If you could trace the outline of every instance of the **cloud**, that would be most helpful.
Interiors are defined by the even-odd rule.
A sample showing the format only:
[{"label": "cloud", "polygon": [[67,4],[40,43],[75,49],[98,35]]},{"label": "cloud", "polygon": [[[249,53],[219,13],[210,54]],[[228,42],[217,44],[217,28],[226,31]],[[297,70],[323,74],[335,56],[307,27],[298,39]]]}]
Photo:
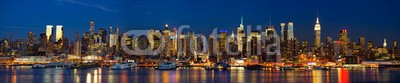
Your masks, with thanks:
[{"label": "cloud", "polygon": [[91,4],[86,3],[73,0],[57,0],[60,2],[65,2],[69,3],[83,6],[96,8],[107,12],[113,12],[117,13],[121,11],[115,10],[113,10],[108,8],[104,6]]}]

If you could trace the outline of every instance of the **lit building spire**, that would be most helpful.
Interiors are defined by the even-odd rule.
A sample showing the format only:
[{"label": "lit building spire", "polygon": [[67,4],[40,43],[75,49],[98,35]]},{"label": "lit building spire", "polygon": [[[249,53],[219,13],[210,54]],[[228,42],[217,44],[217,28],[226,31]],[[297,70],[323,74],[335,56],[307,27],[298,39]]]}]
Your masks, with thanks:
[{"label": "lit building spire", "polygon": [[386,39],[385,37],[384,40],[383,47],[386,48],[387,44]]},{"label": "lit building spire", "polygon": [[231,38],[233,39],[235,37],[234,34],[235,36],[234,31],[232,31]]},{"label": "lit building spire", "polygon": [[241,18],[240,27],[244,27],[243,22],[243,16],[241,16]]}]

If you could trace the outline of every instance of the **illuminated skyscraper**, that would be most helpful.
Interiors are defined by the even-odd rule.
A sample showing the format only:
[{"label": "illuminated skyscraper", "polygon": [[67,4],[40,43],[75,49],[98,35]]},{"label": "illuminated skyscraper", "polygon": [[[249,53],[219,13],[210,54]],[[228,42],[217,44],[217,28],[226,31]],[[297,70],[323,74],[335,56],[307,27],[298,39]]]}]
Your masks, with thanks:
[{"label": "illuminated skyscraper", "polygon": [[163,33],[163,38],[164,36],[163,41],[165,44],[165,46],[163,50],[163,54],[167,56],[169,56],[173,53],[171,53],[172,46],[173,46],[170,38],[171,36],[170,37],[170,32],[168,24],[166,24],[164,30],[162,31]]},{"label": "illuminated skyscraper", "polygon": [[225,49],[227,34],[227,30],[220,30],[219,33],[219,52],[226,52],[226,47]]},{"label": "illuminated skyscraper", "polygon": [[62,40],[63,36],[63,26],[61,25],[56,25],[56,41]]},{"label": "illuminated skyscraper", "polygon": [[93,20],[89,22],[90,28],[89,26],[90,34],[92,37],[94,34],[94,21]]},{"label": "illuminated skyscraper", "polygon": [[238,28],[237,29],[237,37],[236,35],[237,39],[238,51],[241,52],[242,52],[243,46],[243,37],[245,37],[245,34],[243,22],[243,17],[241,17],[241,22]]},{"label": "illuminated skyscraper", "polygon": [[339,39],[341,43],[342,47],[342,51],[343,55],[349,55],[347,54],[348,52],[349,45],[347,44],[350,44],[350,37],[349,39],[347,30],[341,30],[340,32]]},{"label": "illuminated skyscraper", "polygon": [[321,36],[321,27],[319,21],[319,17],[316,18],[316,23],[314,29],[314,46],[315,48],[319,48],[321,45],[321,38],[320,40]]},{"label": "illuminated skyscraper", "polygon": [[112,47],[116,45],[116,38],[114,37],[116,37],[114,33],[112,31],[112,27],[110,27],[109,30],[110,30],[109,39],[109,47]]},{"label": "illuminated skyscraper", "polygon": [[[53,36],[53,25],[46,25],[46,31],[47,41],[51,41],[49,40],[51,36],[52,34]],[[53,42],[53,41],[52,40],[52,42]]]},{"label": "illuminated skyscraper", "polygon": [[285,34],[286,24],[285,23],[281,23],[280,25],[281,27],[280,40],[282,42],[284,42],[286,39]]},{"label": "illuminated skyscraper", "polygon": [[80,33],[76,32],[74,40],[74,47],[75,55],[80,57],[81,55],[82,48],[81,50],[82,47],[82,44],[80,39],[81,39],[79,34]]},{"label": "illuminated skyscraper", "polygon": [[293,27],[293,22],[288,22],[288,26],[287,24],[288,30],[288,40],[294,40],[294,36]]}]

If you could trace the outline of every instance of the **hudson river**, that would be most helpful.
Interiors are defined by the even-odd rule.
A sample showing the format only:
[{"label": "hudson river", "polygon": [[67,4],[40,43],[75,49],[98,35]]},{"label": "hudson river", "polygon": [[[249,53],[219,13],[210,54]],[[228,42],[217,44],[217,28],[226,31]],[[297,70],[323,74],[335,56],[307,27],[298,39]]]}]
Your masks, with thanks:
[{"label": "hudson river", "polygon": [[10,67],[0,67],[0,82],[3,83],[81,83],[83,82],[90,83],[162,83],[210,83],[224,83],[228,82],[241,83],[258,83],[281,82],[292,82],[301,83],[308,82],[319,83],[323,82],[327,83],[331,83],[370,82],[400,82],[400,69],[391,68],[385,69],[334,69],[326,71],[324,70],[311,70],[307,71],[295,70],[274,70],[270,69],[264,70],[246,70],[242,68],[233,68],[229,70],[205,70],[202,68],[179,68],[176,70],[155,70],[152,68],[142,68],[122,70],[113,70],[109,68],[72,69],[55,68],[37,69],[32,69],[28,66]]}]

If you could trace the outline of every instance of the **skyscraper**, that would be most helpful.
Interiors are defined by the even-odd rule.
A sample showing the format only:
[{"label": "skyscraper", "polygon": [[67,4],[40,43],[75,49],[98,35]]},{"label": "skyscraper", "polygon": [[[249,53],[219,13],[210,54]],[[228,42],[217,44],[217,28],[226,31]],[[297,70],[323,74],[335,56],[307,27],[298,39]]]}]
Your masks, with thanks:
[{"label": "skyscraper", "polygon": [[106,30],[102,28],[103,29],[99,29],[99,34],[101,38],[102,43],[107,43],[107,31]]},{"label": "skyscraper", "polygon": [[339,39],[341,43],[342,47],[342,54],[345,55],[349,55],[348,52],[349,45],[347,44],[350,44],[350,37],[349,39],[347,30],[341,30],[339,35]]},{"label": "skyscraper", "polygon": [[241,17],[241,22],[238,28],[237,29],[237,37],[236,35],[237,39],[238,51],[241,52],[242,52],[243,47],[243,43],[242,40],[243,42],[243,37],[245,37],[245,34],[243,22],[243,17]]},{"label": "skyscraper", "polygon": [[316,18],[316,23],[314,27],[314,46],[315,48],[319,48],[321,45],[321,38],[320,40],[321,36],[321,27],[319,21],[319,17]]},{"label": "skyscraper", "polygon": [[56,41],[62,40],[63,36],[63,26],[61,25],[56,25]]},{"label": "skyscraper", "polygon": [[93,20],[89,22],[90,28],[89,26],[90,34],[92,37],[94,34],[94,21]]},{"label": "skyscraper", "polygon": [[[51,41],[49,40],[51,36],[53,33],[53,25],[46,25],[46,31],[47,41]],[[52,40],[52,42],[53,42],[53,41]]]},{"label": "skyscraper", "polygon": [[27,41],[28,46],[32,46],[36,44],[36,37],[34,33],[33,32],[29,32],[28,37],[28,43]]},{"label": "skyscraper", "polygon": [[285,41],[285,36],[284,32],[286,27],[286,24],[284,23],[280,23],[281,29],[280,37],[280,41],[283,42]]},{"label": "skyscraper", "polygon": [[288,40],[294,40],[294,36],[293,27],[293,22],[288,22],[287,29],[288,27]]},{"label": "skyscraper", "polygon": [[227,30],[220,30],[219,33],[219,52],[226,52],[226,47],[225,49],[227,34]]}]

